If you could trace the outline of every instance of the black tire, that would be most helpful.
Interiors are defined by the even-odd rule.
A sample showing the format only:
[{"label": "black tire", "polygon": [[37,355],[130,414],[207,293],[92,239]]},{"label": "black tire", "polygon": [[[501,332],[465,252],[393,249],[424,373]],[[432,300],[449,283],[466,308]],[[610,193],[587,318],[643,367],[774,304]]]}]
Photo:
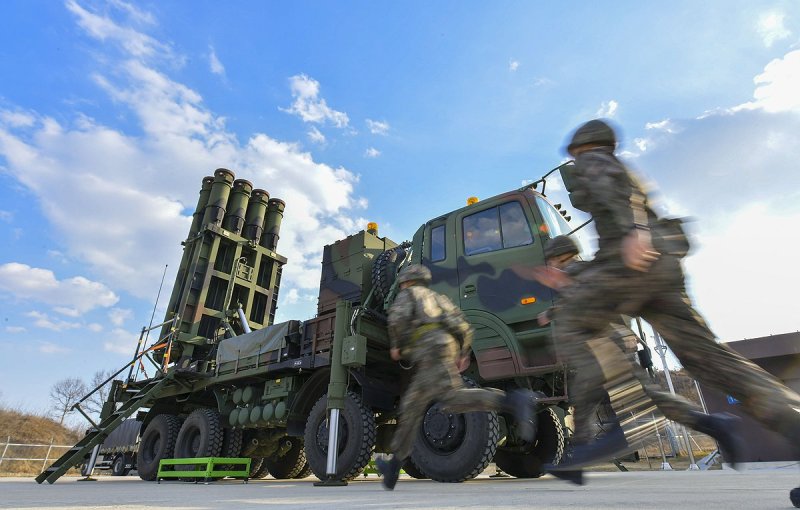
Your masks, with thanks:
[{"label": "black tire", "polygon": [[125,469],[126,461],[124,454],[118,454],[115,458],[112,464],[111,469],[111,474],[114,476],[124,476],[127,474]]},{"label": "black tire", "polygon": [[[374,414],[364,406],[360,397],[351,391],[346,394],[344,409],[340,412],[339,435],[339,452],[335,480],[352,480],[362,472],[370,460],[376,442],[376,428]],[[312,408],[307,421],[304,438],[306,457],[312,472],[321,480],[328,478],[326,471],[329,432],[327,421],[327,395],[323,395]]]},{"label": "black tire", "polygon": [[264,462],[270,474],[276,479],[287,479],[296,478],[303,470],[307,466],[307,462],[302,438],[288,436],[281,441],[289,441],[291,445],[288,451],[280,457],[276,455],[264,458]]},{"label": "black tire", "polygon": [[307,461],[299,473],[292,478],[297,479],[302,479],[306,478],[312,474],[311,468]]},{"label": "black tire", "polygon": [[86,477],[90,475],[88,468],[88,463],[82,463],[80,467],[80,475]]},{"label": "black tire", "polygon": [[266,477],[269,473],[264,458],[256,457],[251,459],[250,474],[250,479],[262,479]]},{"label": "black tire", "polygon": [[518,478],[539,478],[545,473],[542,468],[545,463],[558,464],[564,454],[565,440],[563,428],[557,413],[551,408],[546,408],[538,413],[537,435],[533,443],[528,445],[524,445],[520,448],[499,448],[495,457],[495,463],[503,472]]},{"label": "black tire", "polygon": [[406,258],[405,242],[404,244],[383,252],[379,254],[376,258],[372,268],[372,283],[377,298],[382,302],[388,295],[397,273],[397,269],[399,265]]},{"label": "black tire", "polygon": [[219,456],[222,450],[224,434],[219,413],[212,409],[196,409],[184,421],[177,438],[174,451],[174,458],[188,458],[211,457]]},{"label": "black tire", "polygon": [[417,466],[414,463],[410,458],[403,464],[402,468],[405,473],[411,477],[417,479],[429,479],[429,477]]},{"label": "black tire", "polygon": [[[439,403],[434,402],[427,411],[414,444],[411,460],[428,478],[441,482],[460,482],[474,478],[484,470],[495,456],[500,435],[499,420],[496,412],[444,413]],[[465,378],[465,383],[472,388],[478,386],[472,381]]]},{"label": "black tire", "polygon": [[181,427],[181,421],[177,416],[162,414],[156,416],[147,426],[141,438],[138,454],[137,465],[138,473],[141,479],[149,481],[156,480],[160,460],[166,458],[173,458],[176,441]]},{"label": "black tire", "polygon": [[[221,452],[221,457],[227,457],[236,458],[240,457],[243,445],[243,431],[240,429],[232,429],[224,429],[223,436],[223,440]],[[222,469],[228,470],[235,469],[234,465],[227,464],[222,466]]]}]

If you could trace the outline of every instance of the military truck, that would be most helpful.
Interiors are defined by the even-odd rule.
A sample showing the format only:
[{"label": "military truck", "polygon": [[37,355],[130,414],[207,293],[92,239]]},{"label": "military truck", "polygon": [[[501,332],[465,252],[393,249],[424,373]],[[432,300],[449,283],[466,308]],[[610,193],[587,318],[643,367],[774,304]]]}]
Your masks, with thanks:
[{"label": "military truck", "polygon": [[[88,456],[92,465],[101,441],[131,415],[142,425],[137,464],[141,479],[155,480],[160,459],[215,456],[252,457],[252,476],[270,475],[279,479],[303,477],[311,473],[328,483],[341,483],[360,475],[374,453],[387,452],[396,423],[398,402],[411,372],[390,359],[385,315],[396,294],[395,274],[406,264],[419,263],[431,268],[433,287],[459,305],[475,330],[470,367],[463,374],[466,384],[504,389],[527,388],[545,393],[539,405],[537,435],[532,443],[519,438],[513,416],[491,412],[445,413],[435,401],[427,411],[405,471],[412,476],[456,483],[476,476],[493,460],[504,472],[517,477],[541,477],[543,462],[558,463],[564,451],[567,396],[565,367],[557,362],[549,328],[538,326],[536,315],[552,305],[552,291],[529,278],[529,268],[543,263],[543,246],[548,239],[571,230],[562,211],[544,197],[544,178],[531,185],[467,205],[427,221],[402,244],[378,235],[377,224],[324,247],[317,313],[315,318],[274,323],[282,271],[287,259],[276,252],[285,204],[223,168],[204,180],[163,324],[143,329],[133,359],[107,380],[112,388],[97,424],[83,412],[80,402],[74,407],[91,421],[94,431],[36,478],[50,483]],[[161,329],[157,340],[147,345],[149,332]],[[151,377],[142,371],[147,367],[156,372]]]},{"label": "military truck", "polygon": [[[127,419],[111,432],[100,446],[97,458],[93,467],[95,470],[108,471],[113,476],[127,476],[132,470],[136,470],[136,463],[139,444],[139,432],[143,423],[134,419]],[[81,466],[81,475],[90,476],[88,461]],[[91,428],[87,433],[92,433]]]}]

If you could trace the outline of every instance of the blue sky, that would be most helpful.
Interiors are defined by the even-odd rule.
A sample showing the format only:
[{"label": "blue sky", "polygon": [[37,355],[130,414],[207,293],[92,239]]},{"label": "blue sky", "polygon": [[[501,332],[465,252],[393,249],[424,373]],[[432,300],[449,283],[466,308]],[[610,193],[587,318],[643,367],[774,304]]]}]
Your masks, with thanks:
[{"label": "blue sky", "polygon": [[[521,185],[564,161],[563,141],[580,122],[602,115],[621,126],[621,152],[630,164],[659,185],[666,213],[694,217],[695,250],[686,265],[697,306],[724,341],[799,330],[794,291],[800,284],[796,227],[800,214],[800,94],[800,5],[796,2],[636,2],[551,4],[530,2],[123,2],[6,0],[0,4],[0,399],[7,404],[44,411],[52,382],[71,375],[89,379],[94,371],[119,367],[130,357],[140,327],[148,323],[164,265],[169,265],[165,293],[170,289],[202,177],[222,165],[288,203],[278,251],[287,256],[278,321],[314,315],[322,246],[377,221],[383,234],[402,242],[426,219],[462,206],[467,196],[487,197]],[[554,179],[548,186],[560,199],[559,182]]]}]

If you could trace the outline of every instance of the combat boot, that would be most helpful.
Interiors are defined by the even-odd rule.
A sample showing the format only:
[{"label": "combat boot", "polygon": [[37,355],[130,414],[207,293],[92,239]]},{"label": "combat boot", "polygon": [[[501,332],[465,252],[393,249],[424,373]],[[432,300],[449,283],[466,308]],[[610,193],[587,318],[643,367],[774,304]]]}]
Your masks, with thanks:
[{"label": "combat boot", "polygon": [[544,393],[521,389],[515,389],[507,393],[503,405],[506,411],[510,413],[514,416],[517,427],[517,432],[520,438],[527,442],[532,442],[536,434],[536,416],[534,412],[534,408],[539,398],[544,397]]},{"label": "combat boot", "polygon": [[800,487],[799,487],[792,489],[790,492],[790,499],[792,503],[795,508],[800,508]]},{"label": "combat boot", "polygon": [[[574,472],[586,467],[614,458],[629,448],[624,432],[619,424],[615,423],[609,431],[599,438],[591,442],[579,445],[574,448],[571,456],[567,460],[556,465],[548,464],[544,466],[545,471],[553,473],[560,472]],[[569,479],[575,483],[580,483],[569,478],[576,478],[575,473],[558,477],[560,478]]]},{"label": "combat boot", "polygon": [[403,462],[394,455],[392,455],[389,459],[383,458],[377,458],[375,462],[378,471],[382,478],[382,484],[386,490],[393,490],[398,480],[401,468]]},{"label": "combat boot", "polygon": [[732,468],[737,469],[737,465],[741,460],[741,456],[744,449],[742,436],[740,432],[741,418],[729,413],[716,413],[709,415],[695,411],[691,411],[690,416],[694,423],[690,426],[699,432],[712,436],[718,442],[722,454],[725,460],[730,464]]}]

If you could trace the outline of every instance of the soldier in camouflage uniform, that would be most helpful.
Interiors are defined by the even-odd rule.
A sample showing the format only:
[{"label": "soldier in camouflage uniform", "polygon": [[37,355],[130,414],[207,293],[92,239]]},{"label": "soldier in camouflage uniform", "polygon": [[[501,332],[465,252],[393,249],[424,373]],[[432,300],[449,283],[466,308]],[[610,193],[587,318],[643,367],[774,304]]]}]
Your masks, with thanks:
[{"label": "soldier in camouflage uniform", "polygon": [[[659,218],[649,207],[647,194],[637,179],[615,156],[616,137],[613,130],[603,121],[593,120],[577,129],[567,149],[575,159],[574,170],[562,174],[573,206],[591,214],[595,222],[599,247],[593,259],[562,292],[555,318],[555,328],[563,356],[578,366],[578,388],[592,388],[603,375],[591,370],[581,371],[580,366],[602,364],[604,360],[592,353],[592,342],[605,336],[610,319],[620,313],[643,317],[660,333],[683,366],[701,383],[737,398],[748,413],[770,429],[777,431],[795,445],[800,444],[800,396],[756,365],[718,341],[692,306],[686,292],[681,260],[688,250],[688,243],[678,222]],[[601,444],[583,446],[583,454],[606,453]],[[706,418],[687,412],[681,422],[688,424]],[[795,489],[792,500],[797,507],[800,490]],[[581,391],[572,386],[573,393]]]},{"label": "soldier in camouflage uniform", "polygon": [[[618,454],[629,445],[637,444],[646,436],[653,433],[654,424],[648,421],[647,425],[638,425],[637,419],[648,416],[657,408],[669,419],[679,422],[716,437],[730,458],[740,447],[735,434],[729,433],[732,416],[719,414],[705,417],[701,409],[682,397],[664,392],[650,377],[634,356],[639,341],[620,314],[612,316],[605,332],[607,338],[591,340],[590,345],[592,357],[569,357],[571,400],[577,410],[575,414],[575,433],[571,441],[576,444],[585,444],[595,437],[595,409],[602,408],[612,426],[606,433],[605,444],[609,445],[608,454]],[[549,240],[544,250],[547,266],[560,270],[569,275],[570,281],[591,264],[577,259],[579,250],[572,238],[562,235]],[[582,484],[582,472],[577,468],[587,462],[596,462],[598,451],[587,457],[579,450],[560,468],[567,471],[555,471],[556,476]],[[540,325],[548,323],[554,316],[558,304],[539,316]],[[626,416],[621,424],[618,415]]]},{"label": "soldier in camouflage uniform", "polygon": [[396,278],[401,289],[389,311],[388,331],[391,343],[391,357],[397,361],[402,359],[412,362],[414,369],[410,383],[401,400],[397,428],[393,436],[391,446],[393,454],[389,459],[380,459],[376,462],[384,487],[390,490],[394,488],[402,465],[411,454],[414,440],[426,411],[434,400],[440,402],[445,410],[458,413],[477,411],[509,412],[513,414],[521,437],[529,441],[533,439],[533,405],[536,399],[531,391],[517,390],[507,393],[496,389],[466,388],[459,373],[468,365],[473,330],[461,312],[448,298],[429,289],[431,274],[426,267],[419,265],[407,266]]}]

